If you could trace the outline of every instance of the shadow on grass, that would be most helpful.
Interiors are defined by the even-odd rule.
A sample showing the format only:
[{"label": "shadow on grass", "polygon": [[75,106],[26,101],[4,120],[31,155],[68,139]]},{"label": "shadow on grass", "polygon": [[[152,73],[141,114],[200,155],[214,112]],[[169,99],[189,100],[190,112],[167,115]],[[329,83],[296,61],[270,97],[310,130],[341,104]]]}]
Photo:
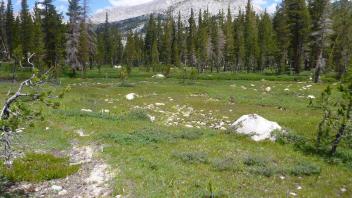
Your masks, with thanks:
[{"label": "shadow on grass", "polygon": [[334,164],[342,164],[346,166],[347,167],[352,169],[352,150],[347,148],[341,147],[339,149],[336,154],[332,156],[329,147],[319,148],[319,149],[315,147],[314,140],[312,140],[295,134],[289,133],[285,134],[282,134],[277,136],[277,142],[284,145],[291,145],[297,150],[302,152],[307,155],[313,155],[318,156],[324,159],[327,163]]}]

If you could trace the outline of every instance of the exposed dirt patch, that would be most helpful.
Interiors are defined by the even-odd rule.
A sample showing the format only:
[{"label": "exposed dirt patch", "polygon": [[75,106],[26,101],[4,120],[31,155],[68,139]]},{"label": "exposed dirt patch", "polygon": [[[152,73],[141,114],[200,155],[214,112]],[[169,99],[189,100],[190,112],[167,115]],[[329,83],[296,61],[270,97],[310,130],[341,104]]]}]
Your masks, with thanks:
[{"label": "exposed dirt patch", "polygon": [[111,187],[114,176],[112,172],[111,167],[102,160],[97,157],[97,154],[103,150],[102,146],[93,145],[83,146],[79,146],[78,143],[74,142],[71,152],[65,154],[70,156],[70,163],[73,165],[81,164],[80,170],[75,174],[63,179],[53,180],[35,184],[24,182],[13,186],[10,191],[23,192],[31,197],[44,197],[77,198],[91,198],[112,197],[113,192]]}]

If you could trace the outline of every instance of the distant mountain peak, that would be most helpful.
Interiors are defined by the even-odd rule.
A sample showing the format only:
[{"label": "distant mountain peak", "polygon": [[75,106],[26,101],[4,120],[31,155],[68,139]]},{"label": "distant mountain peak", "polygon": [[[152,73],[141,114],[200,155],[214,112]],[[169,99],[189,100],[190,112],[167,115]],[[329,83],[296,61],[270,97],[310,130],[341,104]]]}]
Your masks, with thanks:
[{"label": "distant mountain peak", "polygon": [[[183,20],[189,18],[191,9],[194,9],[195,14],[197,14],[199,10],[204,10],[208,9],[211,15],[215,15],[222,10],[226,13],[229,6],[230,6],[233,15],[237,14],[239,10],[244,10],[248,0],[154,0],[148,3],[132,6],[122,6],[105,9],[98,11],[92,18],[93,22],[98,24],[104,22],[105,20],[106,13],[108,13],[110,22],[117,22],[151,14],[165,14],[170,10],[176,17],[180,11],[182,16]],[[253,5],[255,11],[261,11],[260,7]]]}]

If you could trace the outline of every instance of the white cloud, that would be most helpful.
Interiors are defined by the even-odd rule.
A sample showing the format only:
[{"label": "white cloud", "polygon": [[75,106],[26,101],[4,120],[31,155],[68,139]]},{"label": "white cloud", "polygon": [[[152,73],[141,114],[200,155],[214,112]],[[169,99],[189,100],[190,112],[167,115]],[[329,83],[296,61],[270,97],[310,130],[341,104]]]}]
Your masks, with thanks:
[{"label": "white cloud", "polygon": [[110,3],[114,6],[130,6],[137,5],[153,1],[154,0],[109,0]]}]

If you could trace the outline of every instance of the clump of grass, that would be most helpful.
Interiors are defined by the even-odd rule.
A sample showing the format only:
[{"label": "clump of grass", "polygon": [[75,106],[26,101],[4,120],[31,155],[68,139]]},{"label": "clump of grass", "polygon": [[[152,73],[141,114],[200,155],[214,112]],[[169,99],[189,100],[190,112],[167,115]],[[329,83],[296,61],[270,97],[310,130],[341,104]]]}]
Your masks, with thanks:
[{"label": "clump of grass", "polygon": [[118,84],[119,87],[127,87],[128,88],[135,87],[135,84],[130,83],[126,81],[124,81]]},{"label": "clump of grass", "polygon": [[[102,138],[105,139],[124,145],[138,144],[147,145],[145,144],[169,143],[173,143],[180,139],[191,140],[199,139],[204,134],[200,131],[194,130],[189,131],[185,131],[172,133],[168,131],[162,129],[158,129],[151,127],[150,128],[146,128],[139,130],[134,131],[131,133],[122,133],[118,132],[110,133],[103,135]],[[138,115],[137,113],[136,116]]]},{"label": "clump of grass", "polygon": [[86,117],[99,119],[113,121],[118,121],[119,119],[118,117],[107,114],[104,114],[96,112],[83,112],[79,111],[63,110],[54,110],[53,112],[56,114],[58,114],[65,117]]},{"label": "clump of grass", "polygon": [[186,163],[192,163],[190,164],[199,163],[208,163],[208,155],[206,153],[202,152],[175,152],[174,151],[173,156],[181,160]]},{"label": "clump of grass", "polygon": [[307,149],[309,143],[307,139],[305,137],[289,132],[285,133],[279,132],[277,132],[275,133],[276,141],[277,142],[281,144],[291,144],[295,146],[296,148],[303,149]]},{"label": "clump of grass", "polygon": [[141,130],[135,131],[131,133],[125,134],[127,133],[118,133],[120,132],[113,133],[109,133],[102,136],[103,138],[108,140],[113,141],[116,143],[124,145],[139,144],[145,145],[150,144],[152,144],[164,142],[172,142],[173,138],[170,134],[162,131],[156,130],[152,128],[146,128]]},{"label": "clump of grass", "polygon": [[296,176],[304,176],[319,175],[321,172],[321,168],[318,166],[310,162],[301,162],[293,166],[290,170],[290,174]]},{"label": "clump of grass", "polygon": [[142,167],[145,167],[151,170],[156,170],[158,169],[158,165],[153,161],[151,161],[142,157],[141,157],[137,159],[139,163]]},{"label": "clump of grass", "polygon": [[203,136],[203,132],[202,132],[198,130],[186,130],[188,131],[183,131],[179,133],[177,133],[173,136],[177,139],[178,139],[195,140],[201,138]]},{"label": "clump of grass", "polygon": [[31,182],[38,182],[55,179],[64,178],[75,173],[79,170],[80,165],[70,166],[68,158],[62,158],[56,157],[50,154],[46,154],[28,153],[23,158],[19,158],[15,159],[11,168],[8,168],[3,165],[0,168],[0,170],[7,179],[14,182],[26,181]]},{"label": "clump of grass", "polygon": [[266,167],[260,166],[255,166],[257,167],[252,167],[250,170],[250,172],[254,174],[261,175],[268,177],[269,177],[273,176],[276,172],[276,171],[273,167],[269,167],[265,166]]},{"label": "clump of grass", "polygon": [[149,121],[150,119],[147,112],[145,110],[139,109],[135,109],[137,110],[133,110],[129,112],[125,115],[121,117],[122,119],[137,120],[145,121]]},{"label": "clump of grass", "polygon": [[248,166],[256,166],[265,167],[267,164],[268,162],[269,161],[261,157],[257,156],[247,156],[249,157],[245,158],[243,163]]},{"label": "clump of grass", "polygon": [[233,158],[217,158],[212,160],[211,164],[214,169],[214,170],[219,171],[235,171],[239,170],[238,164],[237,164]]}]

